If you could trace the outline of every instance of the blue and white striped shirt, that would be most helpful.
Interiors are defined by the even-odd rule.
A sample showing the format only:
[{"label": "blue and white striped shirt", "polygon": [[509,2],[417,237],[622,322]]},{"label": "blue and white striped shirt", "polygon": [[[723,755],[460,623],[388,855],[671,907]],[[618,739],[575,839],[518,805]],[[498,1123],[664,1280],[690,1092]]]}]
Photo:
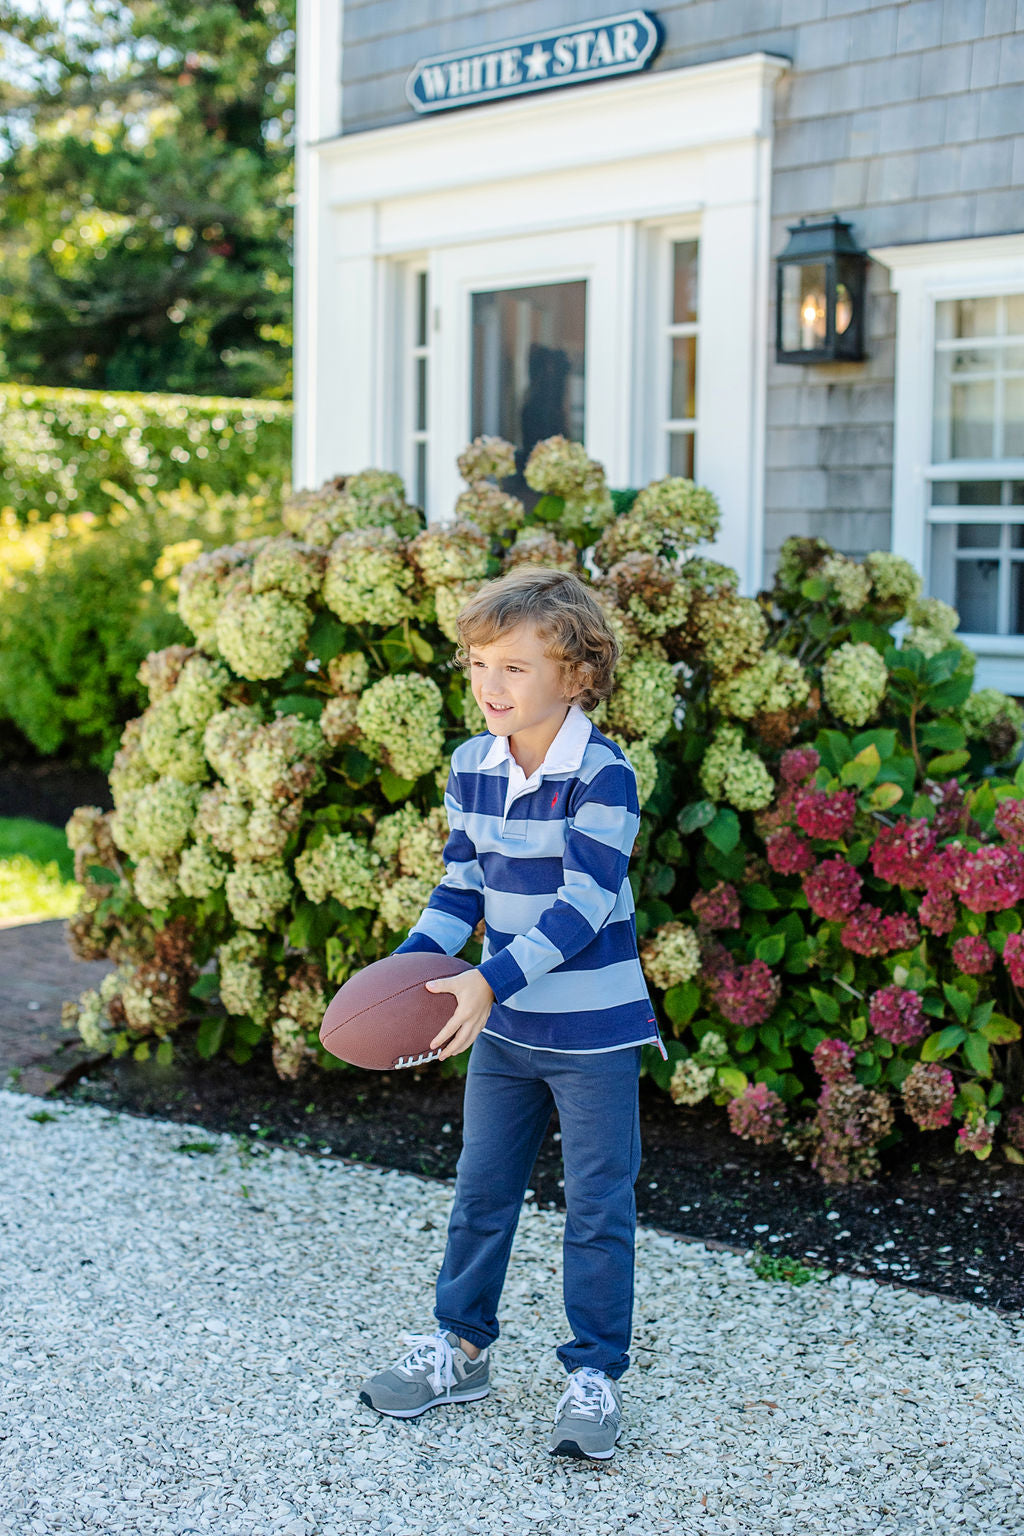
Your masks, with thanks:
[{"label": "blue and white striped shirt", "polygon": [[457,955],[483,916],[486,930],[479,969],[496,996],[483,1032],[529,1047],[584,1055],[653,1042],[667,1060],[638,955],[634,904],[627,866],[641,822],[635,772],[621,748],[599,731],[579,705],[572,704],[540,767],[527,780],[511,755],[507,738],[483,731],[454,749],[444,800],[451,832],[442,853],[447,873],[434,889],[421,916],[394,953],[418,950]]}]

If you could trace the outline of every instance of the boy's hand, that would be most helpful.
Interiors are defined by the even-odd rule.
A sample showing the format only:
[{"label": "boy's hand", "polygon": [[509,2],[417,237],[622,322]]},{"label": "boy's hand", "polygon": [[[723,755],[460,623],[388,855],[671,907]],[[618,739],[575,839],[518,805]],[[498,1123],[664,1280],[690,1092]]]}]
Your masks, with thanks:
[{"label": "boy's hand", "polygon": [[449,992],[456,996],[457,1005],[448,1022],[430,1042],[430,1049],[435,1050],[444,1043],[445,1048],[440,1050],[438,1059],[443,1060],[468,1048],[485,1026],[495,995],[493,990],[477,968],[452,976],[439,978],[424,983],[431,992]]}]

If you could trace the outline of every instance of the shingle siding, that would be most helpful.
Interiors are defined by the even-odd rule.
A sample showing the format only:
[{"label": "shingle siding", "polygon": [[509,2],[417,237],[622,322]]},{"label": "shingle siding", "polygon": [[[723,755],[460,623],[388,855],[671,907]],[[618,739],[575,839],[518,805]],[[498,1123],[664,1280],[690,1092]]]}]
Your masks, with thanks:
[{"label": "shingle siding", "polygon": [[[1024,229],[1024,0],[680,0],[655,7],[666,36],[655,70],[673,69],[763,50],[792,60],[776,91],[771,238],[773,255],[786,244],[788,223],[835,213],[850,220],[863,247],[1001,234]],[[787,532],[814,530],[851,554],[890,541],[895,306],[884,270],[874,267],[869,278],[869,358],[861,365],[838,368],[780,366],[774,362],[774,305],[770,316],[766,456],[766,576]],[[344,7],[343,130],[357,132],[412,118],[403,88],[417,58],[590,18],[617,7],[592,0],[524,0],[494,4],[461,0],[367,0]]]}]

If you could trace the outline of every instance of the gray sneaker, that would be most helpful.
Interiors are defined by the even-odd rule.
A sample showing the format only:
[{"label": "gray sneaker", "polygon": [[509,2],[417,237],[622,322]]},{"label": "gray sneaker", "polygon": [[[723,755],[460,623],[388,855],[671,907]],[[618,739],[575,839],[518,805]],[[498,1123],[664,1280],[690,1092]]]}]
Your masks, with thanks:
[{"label": "gray sneaker", "polygon": [[595,1368],[578,1368],[569,1376],[569,1384],[556,1406],[556,1416],[549,1440],[549,1452],[579,1458],[610,1459],[621,1434],[622,1396],[616,1381]]},{"label": "gray sneaker", "polygon": [[438,1328],[434,1334],[401,1334],[401,1338],[414,1347],[393,1366],[365,1381],[358,1395],[360,1401],[382,1413],[401,1418],[412,1418],[438,1404],[471,1402],[486,1396],[490,1392],[488,1351],[485,1347],[472,1361],[457,1341],[459,1337],[454,1331]]}]

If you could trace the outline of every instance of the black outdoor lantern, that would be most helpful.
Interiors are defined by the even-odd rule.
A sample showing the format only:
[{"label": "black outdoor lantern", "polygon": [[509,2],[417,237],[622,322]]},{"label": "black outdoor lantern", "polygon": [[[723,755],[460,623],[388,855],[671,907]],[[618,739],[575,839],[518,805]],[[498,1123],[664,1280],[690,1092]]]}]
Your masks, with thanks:
[{"label": "black outdoor lantern", "polygon": [[864,303],[867,256],[852,240],[849,224],[833,215],[829,220],[789,225],[790,241],[777,260],[776,360],[785,363],[809,363],[862,360],[864,356]]}]

